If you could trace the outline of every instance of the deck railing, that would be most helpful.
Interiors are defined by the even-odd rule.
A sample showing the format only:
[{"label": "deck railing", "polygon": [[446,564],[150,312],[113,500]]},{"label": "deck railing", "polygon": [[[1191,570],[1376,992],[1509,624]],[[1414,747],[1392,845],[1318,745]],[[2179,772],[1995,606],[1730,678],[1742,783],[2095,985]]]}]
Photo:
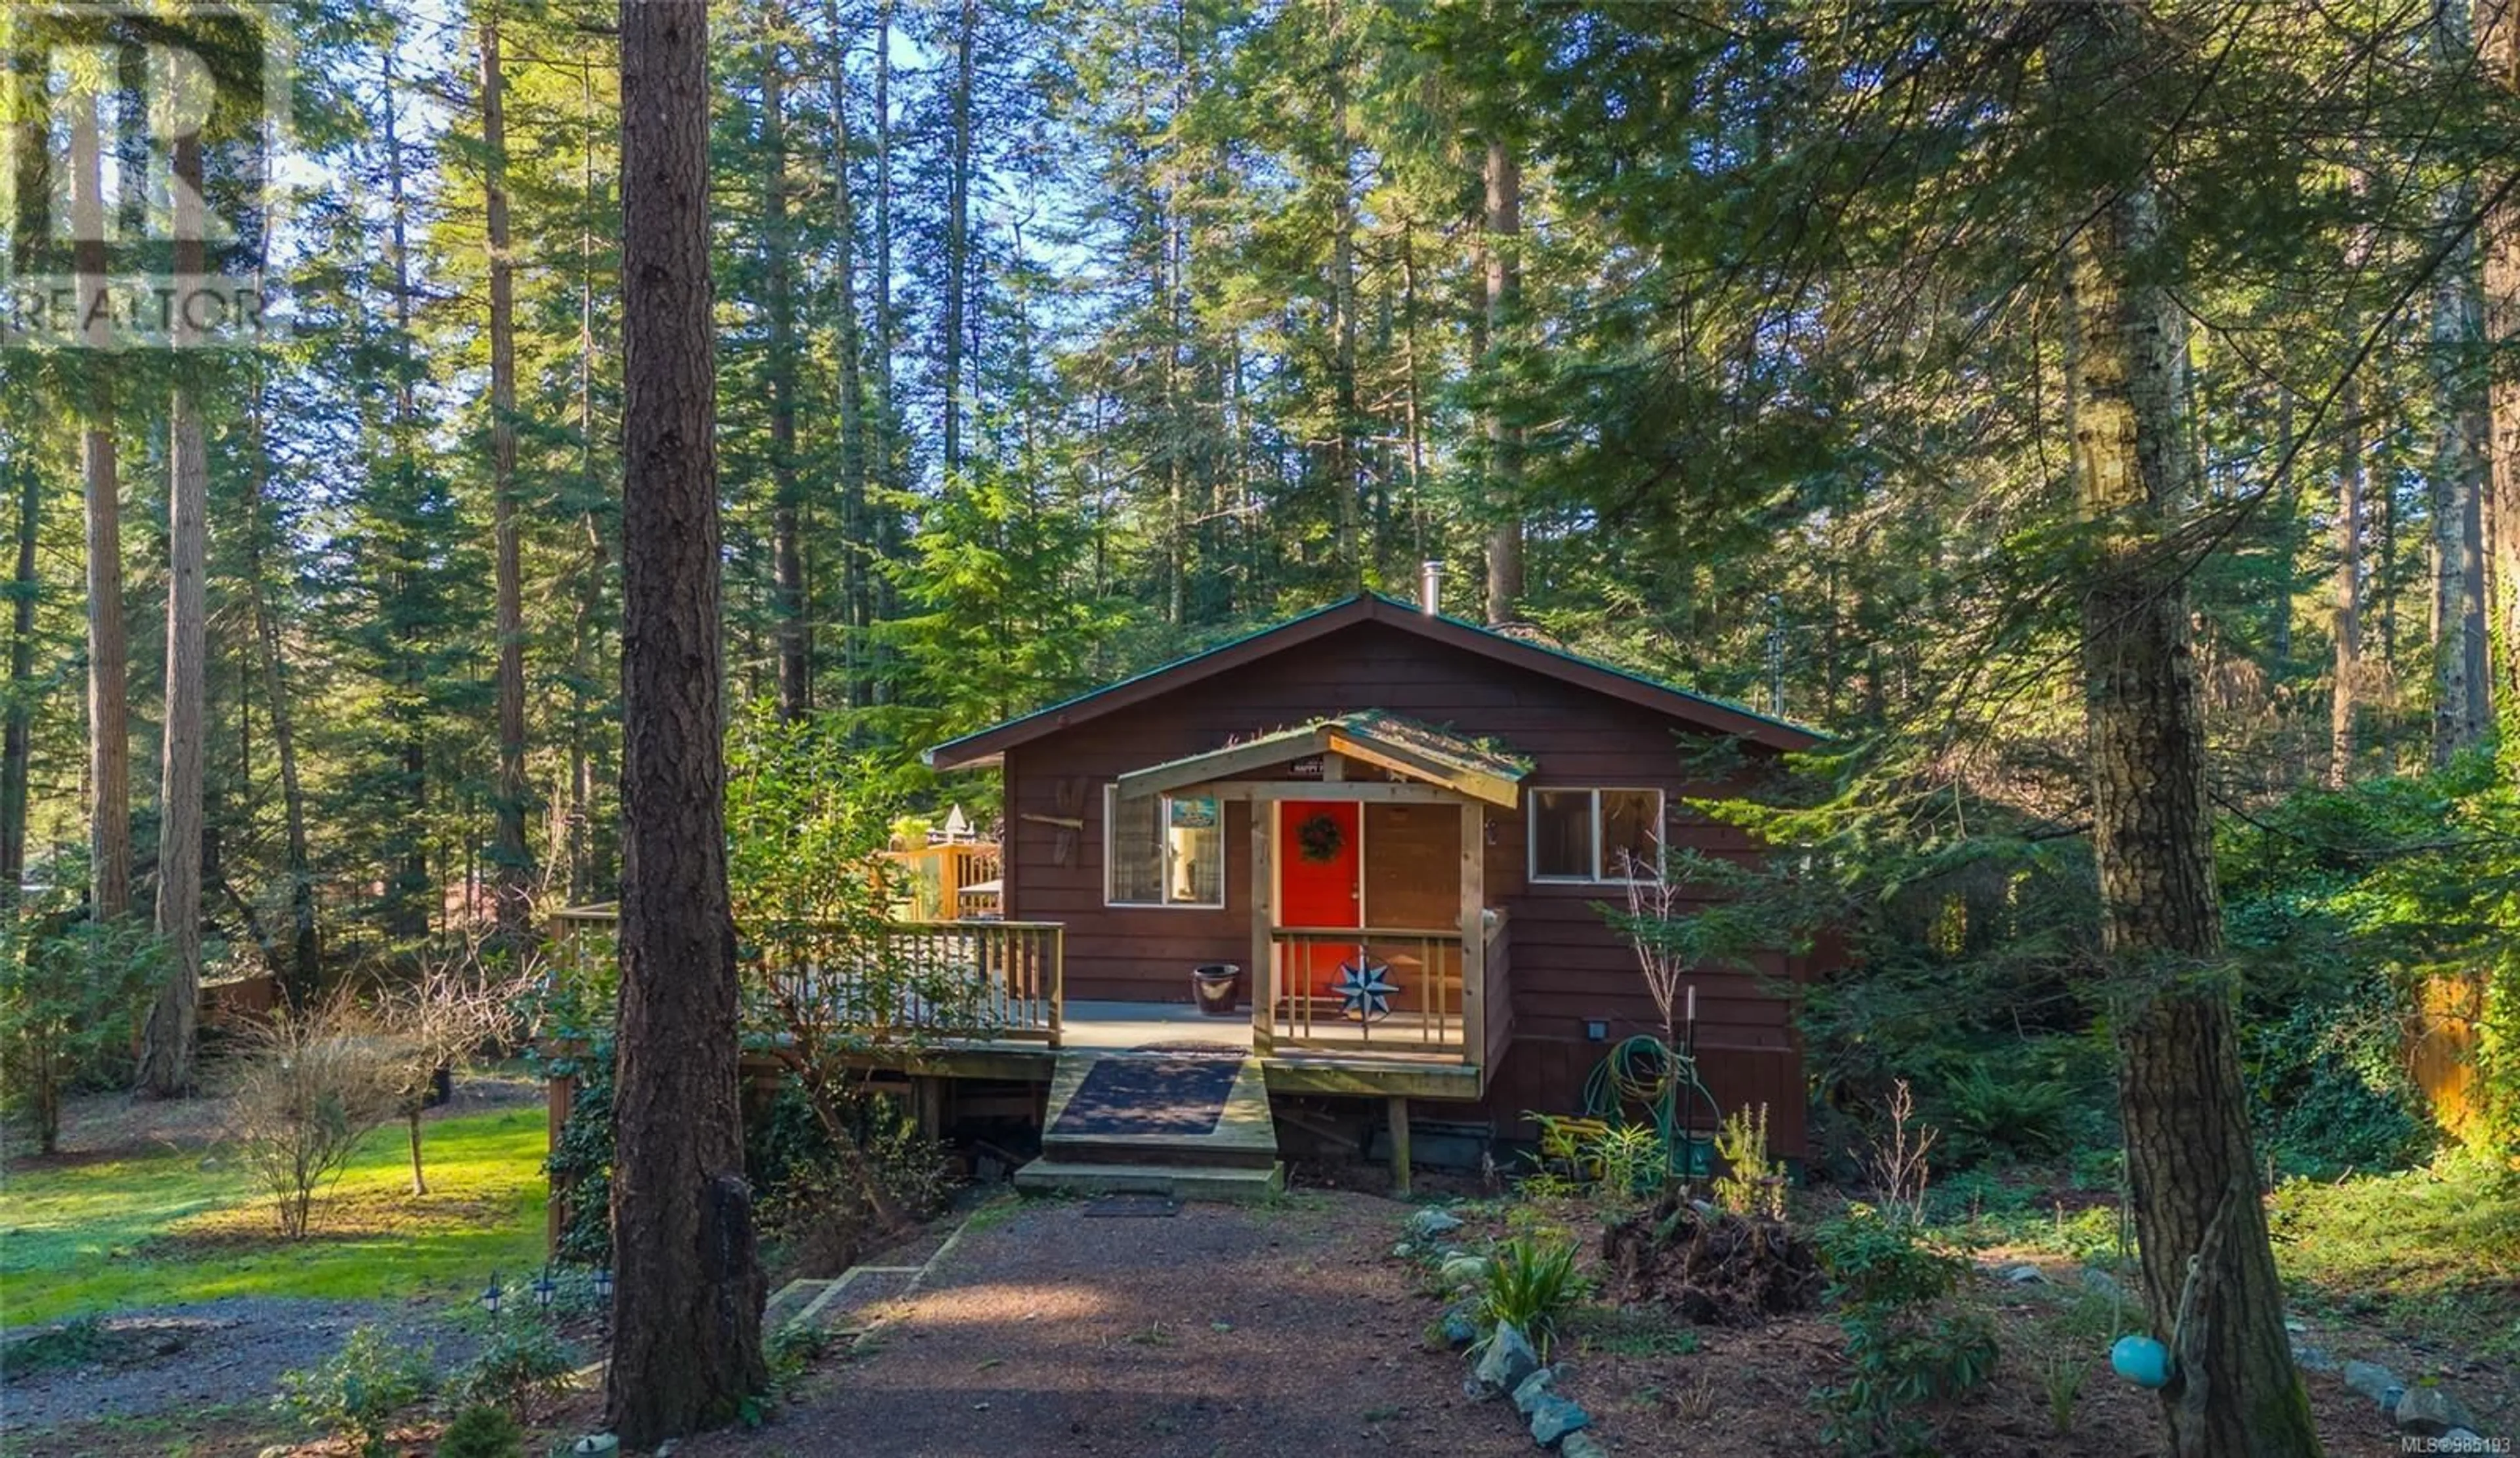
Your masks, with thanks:
[{"label": "deck railing", "polygon": [[[1462,999],[1462,937],[1455,930],[1408,928],[1298,928],[1272,929],[1269,1005],[1271,1041],[1279,1047],[1453,1053],[1467,1051]],[[1357,984],[1357,972],[1372,975],[1364,990],[1344,993],[1341,986]]]},{"label": "deck railing", "polygon": [[955,841],[885,853],[884,858],[905,869],[908,895],[895,913],[907,921],[952,920],[997,915],[1002,907],[998,891],[1004,863],[1001,847],[995,842]]},{"label": "deck railing", "polygon": [[[1063,1017],[1063,924],[1040,922],[925,920],[886,922],[871,933],[831,924],[749,928],[743,941],[760,962],[747,976],[757,1018],[776,1025],[803,1022],[824,1030],[880,1040],[942,1038],[1041,1041],[1057,1046]],[[614,958],[618,908],[608,906],[567,909],[552,921],[558,951],[581,971],[593,960]]]}]

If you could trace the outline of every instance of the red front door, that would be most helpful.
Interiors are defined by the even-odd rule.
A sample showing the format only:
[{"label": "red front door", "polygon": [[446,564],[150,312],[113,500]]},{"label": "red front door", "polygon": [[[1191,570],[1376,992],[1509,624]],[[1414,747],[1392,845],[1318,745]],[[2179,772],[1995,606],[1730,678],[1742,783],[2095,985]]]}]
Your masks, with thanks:
[{"label": "red front door", "polygon": [[[1280,801],[1278,925],[1300,928],[1356,928],[1362,926],[1361,884],[1360,803],[1352,801]],[[1328,993],[1339,965],[1355,953],[1354,942],[1308,942],[1288,949],[1286,985],[1289,991]]]}]

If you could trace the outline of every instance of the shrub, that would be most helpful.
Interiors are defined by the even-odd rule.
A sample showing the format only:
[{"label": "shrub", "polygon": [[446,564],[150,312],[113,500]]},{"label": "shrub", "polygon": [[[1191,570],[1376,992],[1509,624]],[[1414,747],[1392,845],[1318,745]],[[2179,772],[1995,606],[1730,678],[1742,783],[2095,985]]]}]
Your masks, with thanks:
[{"label": "shrub", "polygon": [[252,1031],[231,1094],[229,1133],[243,1163],[271,1197],[281,1233],[294,1240],[307,1234],[314,1192],[336,1180],[362,1140],[399,1110],[398,1076],[389,1050],[375,1038],[347,999],[335,998],[302,1012],[282,1012],[266,1027]]},{"label": "shrub", "polygon": [[131,925],[106,926],[79,918],[75,907],[31,904],[0,921],[0,1093],[11,1113],[24,1120],[45,1154],[57,1149],[64,1094],[85,1082],[114,1079],[130,1045],[133,1010],[157,976],[158,944]]},{"label": "shrub", "polygon": [[1479,1296],[1480,1316],[1490,1326],[1508,1322],[1524,1332],[1545,1360],[1555,1337],[1559,1318],[1583,1299],[1590,1284],[1577,1268],[1578,1244],[1571,1239],[1548,1240],[1517,1236],[1495,1247],[1488,1260],[1485,1284]]},{"label": "shrub", "polygon": [[349,1442],[363,1458],[376,1458],[385,1452],[386,1426],[392,1417],[431,1393],[435,1380],[430,1350],[411,1348],[373,1325],[355,1328],[338,1351],[315,1367],[286,1372],[280,1377],[273,1408],[313,1430]]},{"label": "shrub", "polygon": [[1999,1354],[1992,1325],[1978,1312],[1941,1310],[1967,1266],[1958,1257],[1928,1245],[1913,1227],[1858,1206],[1850,1216],[1822,1228],[1818,1241],[1846,1343],[1846,1381],[1815,1394],[1829,1414],[1823,1436],[1850,1455],[1923,1450],[1926,1435],[1912,1410],[1921,1404],[1954,1396],[1985,1384]]},{"label": "shrub", "polygon": [[1754,1114],[1740,1109],[1725,1119],[1715,1142],[1716,1152],[1726,1171],[1712,1181],[1711,1189],[1716,1203],[1729,1213],[1743,1216],[1763,1215],[1770,1219],[1782,1219],[1785,1214],[1786,1167],[1769,1159],[1767,1107],[1762,1103]]},{"label": "shrub", "polygon": [[[866,1184],[872,1180],[892,1212],[919,1218],[942,1209],[950,1187],[944,1152],[935,1140],[922,1133],[902,1102],[853,1084],[834,1084],[826,1091],[833,1106],[827,1112],[793,1077],[785,1082],[769,1112],[747,1134],[746,1171],[763,1194],[759,1207],[761,1229],[784,1260],[839,1270],[852,1262],[886,1213],[867,1197]],[[850,1146],[843,1149],[831,1130],[835,1123]]]},{"label": "shrub", "polygon": [[524,1436],[517,1420],[500,1407],[483,1404],[468,1407],[446,1426],[436,1443],[435,1458],[523,1458]]},{"label": "shrub", "polygon": [[2062,1080],[2018,1075],[1999,1078],[1982,1065],[1971,1067],[1946,1086],[1943,1094],[1947,1112],[1945,1123],[1962,1149],[1981,1152],[2000,1150],[2035,1159],[2057,1154],[2071,1143],[2071,1119],[2078,1105],[2077,1089]]},{"label": "shrub", "polygon": [[1588,1162],[1598,1171],[1600,1194],[1609,1200],[1623,1200],[1659,1188],[1670,1172],[1670,1148],[1658,1129],[1647,1124],[1610,1125],[1589,1140],[1586,1151]]},{"label": "shrub", "polygon": [[555,1332],[541,1320],[526,1318],[497,1323],[487,1344],[456,1380],[455,1391],[467,1403],[494,1405],[523,1419],[537,1402],[553,1400],[566,1391],[576,1360]]}]

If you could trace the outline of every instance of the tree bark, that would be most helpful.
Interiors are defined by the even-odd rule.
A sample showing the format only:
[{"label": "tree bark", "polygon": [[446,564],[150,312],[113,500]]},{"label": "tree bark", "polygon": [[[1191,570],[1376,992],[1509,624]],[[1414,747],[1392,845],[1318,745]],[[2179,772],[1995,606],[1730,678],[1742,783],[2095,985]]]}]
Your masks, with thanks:
[{"label": "tree bark", "polygon": [[392,440],[398,519],[390,531],[394,553],[386,587],[393,599],[395,656],[388,658],[386,677],[402,699],[397,749],[403,798],[398,817],[396,863],[387,868],[384,922],[388,936],[406,944],[421,942],[428,933],[427,727],[418,702],[425,686],[415,617],[426,550],[416,520],[421,490],[419,467],[418,367],[414,352],[413,316],[414,284],[411,276],[404,159],[398,127],[394,45],[382,47],[382,68],[384,96],[382,127],[386,155],[395,317]]},{"label": "tree bark", "polygon": [[978,0],[962,0],[955,49],[955,78],[951,104],[952,147],[949,160],[944,297],[942,301],[942,363],[943,380],[942,462],[948,478],[958,475],[964,463],[962,381],[969,282],[970,235],[969,201],[972,165],[976,33],[979,22]]},{"label": "tree bark", "polygon": [[763,60],[762,106],[764,253],[770,404],[770,452],[773,480],[773,613],[778,663],[778,702],[783,719],[800,720],[811,710],[811,652],[800,526],[802,511],[796,469],[796,351],[788,192],[788,159],[785,120],[786,93],[781,37],[785,17],[774,7]]},{"label": "tree bark", "polygon": [[847,108],[849,40],[835,0],[824,0],[824,11],[833,49],[830,104],[836,300],[840,498],[842,522],[841,594],[846,636],[843,659],[848,705],[856,709],[872,702],[872,685],[867,682],[868,637],[874,620],[869,579],[870,556],[868,484],[869,449],[862,372],[863,338],[856,283],[856,221],[850,182],[854,149]]},{"label": "tree bark", "polygon": [[321,977],[321,950],[308,840],[305,800],[296,751],[295,720],[277,614],[271,602],[263,562],[265,491],[264,476],[269,458],[264,447],[264,403],[258,390],[253,405],[254,462],[248,479],[246,579],[283,799],[284,824],[284,869],[290,885],[291,944],[288,957],[277,969],[290,1005],[304,1009],[317,994]]},{"label": "tree bark", "polygon": [[[2432,639],[2434,669],[2433,763],[2441,764],[2483,738],[2491,724],[2490,682],[2485,664],[2483,498],[2487,480],[2487,404],[2483,380],[2474,364],[2482,330],[2482,287],[2474,235],[2465,231],[2477,197],[2473,177],[2463,173],[2443,187],[2436,205],[2437,225],[2447,233],[2459,230],[2435,275],[2430,345],[2436,422],[2431,487]],[[2444,78],[2460,76],[2475,61],[2466,8],[2447,0],[2435,7],[2431,36],[2433,67]]]},{"label": "tree bark", "polygon": [[114,403],[107,334],[110,311],[101,305],[105,289],[103,147],[95,94],[74,86],[68,96],[75,263],[87,349],[82,362],[89,375],[86,419],[80,439],[85,499],[91,898],[99,921],[117,922],[130,912],[132,848],[129,798],[128,641],[124,622]]},{"label": "tree bark", "polygon": [[738,1106],[737,981],[725,845],[720,586],[708,189],[707,11],[702,0],[621,0],[624,370],[624,849],[612,1211],[615,1348],[607,1386],[610,1423],[626,1447],[643,1448],[728,1417],[766,1382],[759,1324],[767,1293],[757,1261]]},{"label": "tree bark", "polygon": [[495,912],[500,944],[520,952],[535,936],[532,902],[533,864],[526,834],[529,794],[525,772],[525,723],[521,576],[517,472],[514,287],[510,229],[503,71],[497,7],[485,6],[478,32],[485,176],[484,183],[488,264],[491,434],[498,751],[495,801]]},{"label": "tree bark", "polygon": [[[2491,689],[2505,708],[2520,704],[2520,369],[2509,356],[2520,344],[2520,199],[2506,193],[2491,209],[2480,232],[2483,260],[2483,339],[2494,363],[2488,379],[2488,501],[2492,524],[2489,560],[2494,585],[2487,607],[2487,626],[2501,654]],[[2520,96],[2520,9],[2509,0],[2476,0],[2473,22],[2481,71],[2488,85]]]},{"label": "tree bark", "polygon": [[37,541],[41,505],[41,473],[30,460],[10,463],[18,480],[17,554],[13,579],[8,700],[5,732],[0,734],[0,906],[13,906],[18,903],[24,874],[31,745],[33,639],[38,589]]},{"label": "tree bark", "polygon": [[[2125,179],[2072,230],[2066,250],[2067,393],[2078,502],[2095,537],[2095,578],[2084,592],[2084,678],[2103,950],[2113,976],[2131,1197],[2154,1336],[2175,1346],[2177,1371],[2160,1401],[2176,1458],[2239,1458],[2318,1453],[2307,1397],[2292,1359],[2255,1168],[2228,988],[2220,975],[2222,941],[2205,779],[2204,738],[2181,558],[2170,542],[2196,490],[2184,416],[2183,320],[2171,296],[2160,195],[2141,173]],[[2141,60],[2138,14],[2094,4],[2064,22],[2051,48],[2051,73],[2070,98],[2092,96]]]},{"label": "tree bark", "polygon": [[1349,72],[1352,59],[1342,0],[1323,0],[1328,23],[1327,84],[1329,96],[1331,158],[1328,181],[1334,190],[1330,269],[1333,411],[1331,440],[1332,487],[1336,494],[1339,567],[1346,587],[1362,586],[1369,568],[1369,552],[1364,541],[1357,377],[1356,235],[1358,215],[1354,171],[1355,150]]},{"label": "tree bark", "polygon": [[[144,1023],[139,1079],[141,1089],[158,1098],[182,1096],[191,1092],[202,953],[202,900],[204,817],[204,717],[206,694],[206,446],[198,379],[180,355],[171,404],[168,565],[160,820],[156,928],[166,953],[164,976]],[[176,138],[173,151],[175,211],[174,277],[178,294],[204,275],[202,138],[196,134]],[[190,342],[184,313],[177,310],[177,345]]]},{"label": "tree bark", "polygon": [[2332,526],[2337,563],[2334,571],[2332,631],[2333,648],[2327,785],[2340,789],[2350,782],[2357,755],[2358,701],[2362,644],[2361,596],[2364,469],[2360,376],[2349,376],[2338,391],[2339,430],[2336,513]]},{"label": "tree bark", "polygon": [[[1486,619],[1493,626],[1516,621],[1524,590],[1524,548],[1520,499],[1521,448],[1519,434],[1503,420],[1503,389],[1492,379],[1492,402],[1486,424],[1494,484],[1490,506],[1498,513],[1487,549]],[[1484,171],[1486,191],[1486,316],[1491,356],[1505,349],[1511,336],[1511,318],[1518,305],[1521,178],[1518,160],[1503,140],[1489,141]]]},{"label": "tree bark", "polygon": [[[904,490],[894,361],[897,328],[892,295],[893,126],[889,102],[895,0],[878,0],[875,88],[877,184],[875,299],[877,392],[877,427],[874,434],[876,478],[878,486],[871,534],[873,545],[873,618],[879,625],[898,616],[898,590],[891,566],[899,548],[899,515],[892,504]],[[870,634],[869,673],[874,703],[889,702],[892,695],[890,653],[880,635]]]}]

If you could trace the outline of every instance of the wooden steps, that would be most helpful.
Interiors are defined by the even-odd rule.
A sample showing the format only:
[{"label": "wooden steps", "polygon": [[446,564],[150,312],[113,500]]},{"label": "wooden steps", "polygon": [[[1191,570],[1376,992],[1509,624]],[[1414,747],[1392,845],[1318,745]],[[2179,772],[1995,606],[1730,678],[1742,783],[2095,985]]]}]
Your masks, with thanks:
[{"label": "wooden steps", "polygon": [[[1162,1194],[1177,1199],[1236,1200],[1263,1197],[1282,1188],[1283,1172],[1260,1062],[1243,1050],[1188,1051],[1157,1047],[1063,1050],[1058,1054],[1051,1088],[1041,1158],[1015,1172],[1019,1190]],[[1105,1082],[1125,1076],[1145,1100],[1144,1118],[1077,1098],[1096,1071],[1117,1061],[1133,1065],[1105,1073]],[[1218,1102],[1210,1094],[1229,1062],[1231,1082]]]}]

